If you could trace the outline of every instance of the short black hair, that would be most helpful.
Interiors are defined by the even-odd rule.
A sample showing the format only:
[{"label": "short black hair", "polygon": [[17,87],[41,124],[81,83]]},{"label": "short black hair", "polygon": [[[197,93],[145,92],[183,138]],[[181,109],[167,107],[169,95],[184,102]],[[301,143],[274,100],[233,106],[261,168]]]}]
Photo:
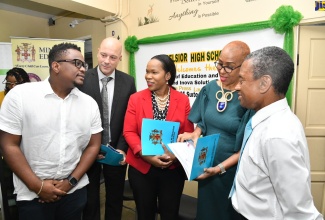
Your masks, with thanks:
[{"label": "short black hair", "polygon": [[272,79],[272,85],[274,89],[277,94],[283,94],[285,95],[287,91],[293,76],[294,70],[294,65],[293,61],[286,51],[278,47],[274,46],[266,47],[255,51],[248,55],[244,60],[252,60],[253,70],[253,78],[258,79],[265,75],[269,75]]},{"label": "short black hair", "polygon": [[76,44],[70,43],[68,43],[64,42],[66,43],[61,43],[53,46],[49,53],[48,58],[49,66],[51,70],[51,64],[55,61],[61,59],[63,55],[64,54],[66,53],[68,49],[72,49],[77,50],[81,52],[80,46],[79,48]]},{"label": "short black hair", "polygon": [[160,54],[153,57],[150,59],[155,59],[159,60],[162,64],[163,68],[166,73],[169,72],[171,76],[169,80],[168,81],[168,85],[172,87],[172,86],[174,83],[176,76],[176,67],[174,62],[168,55],[164,54]]}]

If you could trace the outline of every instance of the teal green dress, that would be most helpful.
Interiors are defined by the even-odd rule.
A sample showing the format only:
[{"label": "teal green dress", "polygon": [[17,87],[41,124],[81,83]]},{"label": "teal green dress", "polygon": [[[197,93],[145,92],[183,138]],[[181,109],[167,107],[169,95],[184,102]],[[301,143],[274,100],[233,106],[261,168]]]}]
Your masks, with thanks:
[{"label": "teal green dress", "polygon": [[[222,162],[240,150],[246,123],[252,115],[252,112],[240,106],[240,104],[237,91],[233,92],[233,97],[231,101],[228,101],[226,109],[221,113],[217,111],[216,106],[218,101],[216,98],[216,93],[221,89],[219,85],[217,85],[216,80],[211,80],[206,86],[202,88],[192,107],[189,117],[189,120],[196,124],[201,128],[203,136],[220,133],[220,136],[213,165],[215,166]],[[228,197],[234,178],[237,166],[233,166],[227,170],[223,175],[215,175],[206,179],[198,181],[198,195],[197,220],[233,220],[240,219],[238,214],[232,207],[231,201]],[[229,92],[231,91],[225,90],[223,92]]]}]

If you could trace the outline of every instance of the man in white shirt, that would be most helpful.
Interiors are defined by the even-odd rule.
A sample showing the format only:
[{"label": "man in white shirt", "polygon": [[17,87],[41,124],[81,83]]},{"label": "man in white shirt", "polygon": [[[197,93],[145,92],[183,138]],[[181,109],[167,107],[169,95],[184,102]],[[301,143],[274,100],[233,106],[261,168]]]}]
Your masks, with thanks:
[{"label": "man in white shirt", "polygon": [[291,220],[323,219],[322,215],[318,212],[314,205],[311,193],[310,165],[308,148],[303,128],[298,118],[292,113],[285,97],[287,91],[294,72],[294,64],[289,55],[279,47],[267,47],[256,51],[247,56],[240,70],[240,81],[236,87],[238,91],[240,103],[243,107],[253,109],[257,112],[252,118],[252,132],[245,146],[243,146],[237,174],[234,181],[235,190],[231,199],[234,208],[242,215],[243,219],[267,219],[278,220],[282,219]]},{"label": "man in white shirt", "polygon": [[97,103],[89,96],[79,91],[74,85],[83,84],[84,74],[88,67],[78,47],[74,44],[64,43],[53,46],[49,54],[50,77],[42,82],[28,83],[17,86],[6,95],[0,113],[0,144],[4,158],[14,174],[14,183],[18,209],[20,219],[42,220],[47,219],[81,219],[82,212],[87,200],[87,192],[85,187],[88,183],[86,172],[97,157],[101,141],[101,123],[100,114]]}]

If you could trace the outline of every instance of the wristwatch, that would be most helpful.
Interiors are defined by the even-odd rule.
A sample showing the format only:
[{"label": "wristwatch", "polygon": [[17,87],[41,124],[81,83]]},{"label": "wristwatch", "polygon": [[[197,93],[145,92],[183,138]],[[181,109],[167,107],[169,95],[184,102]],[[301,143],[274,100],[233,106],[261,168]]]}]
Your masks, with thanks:
[{"label": "wristwatch", "polygon": [[67,177],[67,179],[68,181],[71,186],[73,187],[77,185],[78,181],[77,179],[70,175]]},{"label": "wristwatch", "polygon": [[221,162],[220,164],[216,165],[220,168],[221,172],[218,174],[220,175],[225,173],[226,172],[225,168]]}]

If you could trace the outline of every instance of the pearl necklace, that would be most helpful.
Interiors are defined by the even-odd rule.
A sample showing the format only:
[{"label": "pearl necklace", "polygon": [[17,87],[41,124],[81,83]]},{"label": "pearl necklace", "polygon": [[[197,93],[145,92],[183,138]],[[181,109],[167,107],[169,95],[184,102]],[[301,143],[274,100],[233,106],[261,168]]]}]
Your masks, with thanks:
[{"label": "pearl necklace", "polygon": [[160,111],[164,110],[168,102],[170,94],[170,90],[169,88],[168,93],[165,97],[161,98],[154,92],[154,96],[157,104],[158,106],[158,108]]}]

